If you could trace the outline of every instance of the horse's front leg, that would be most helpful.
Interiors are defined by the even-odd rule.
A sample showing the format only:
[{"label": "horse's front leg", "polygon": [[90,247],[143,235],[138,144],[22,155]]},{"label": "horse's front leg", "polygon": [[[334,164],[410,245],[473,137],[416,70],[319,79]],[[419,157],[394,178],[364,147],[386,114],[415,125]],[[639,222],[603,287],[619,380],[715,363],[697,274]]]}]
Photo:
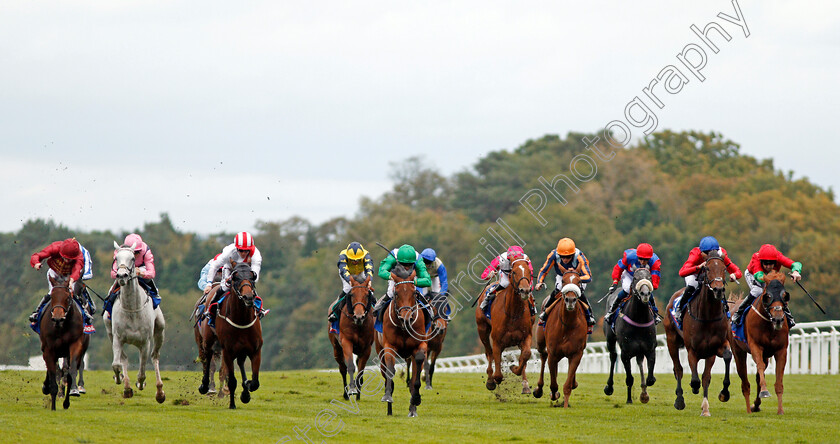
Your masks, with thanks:
[{"label": "horse's front leg", "polygon": [[730,366],[732,358],[732,353],[731,348],[727,345],[722,355],[724,362],[725,372],[723,382],[723,387],[718,397],[721,402],[727,402],[730,398],[729,385],[730,387]]},{"label": "horse's front leg", "polygon": [[51,398],[51,410],[56,410],[55,404],[58,391],[57,375],[58,371],[57,358],[55,358],[51,352],[44,351],[43,356],[47,369],[46,378],[44,384],[45,394],[49,394]]},{"label": "horse's front leg", "polygon": [[649,396],[647,392],[647,381],[645,377],[644,363],[643,362],[645,358],[644,355],[638,355],[636,358],[637,363],[640,373],[640,385],[641,387],[640,402],[645,403],[649,402]]},{"label": "horse's front leg", "polygon": [[393,391],[394,387],[393,378],[395,375],[395,361],[394,352],[389,343],[384,343],[381,351],[380,352],[380,367],[381,373],[385,381],[385,390],[380,402],[388,402],[387,415],[392,416]]},{"label": "horse's front leg", "polygon": [[767,357],[764,356],[762,348],[754,342],[750,341],[750,349],[755,363],[757,367],[759,398],[769,398],[770,394],[767,388],[765,376]]},{"label": "horse's front leg", "polygon": [[701,416],[711,416],[709,409],[708,394],[708,389],[710,384],[711,378],[711,370],[714,364],[716,357],[715,355],[712,355],[705,359],[704,370],[702,380],[703,396],[703,400],[701,404]]},{"label": "horse's front leg", "polygon": [[[673,365],[673,371],[677,384],[675,392],[676,396],[674,407],[678,410],[684,410],[685,405],[681,383],[683,375],[683,369],[679,355],[679,348],[676,343],[676,339],[672,339],[672,337],[668,337],[667,342],[668,349]],[[673,333],[675,336],[677,333]]]},{"label": "horse's front leg", "polygon": [[634,381],[632,374],[632,367],[631,356],[622,350],[621,357],[622,363],[625,369],[626,377],[625,382],[627,389],[627,393],[626,404],[632,404],[632,388]]},{"label": "horse's front leg", "polygon": [[783,347],[775,354],[776,366],[776,373],[775,392],[777,396],[778,404],[777,414],[784,414],[782,403],[783,391],[783,378],[787,355],[787,347]]},{"label": "horse's front leg", "polygon": [[248,383],[248,387],[249,391],[253,392],[258,390],[260,386],[259,379],[259,371],[261,363],[261,348],[258,348],[250,358],[251,363],[252,379]]},{"label": "horse's front leg", "polygon": [[243,353],[237,359],[237,363],[239,367],[241,375],[242,381],[242,391],[240,399],[242,402],[246,404],[250,402],[249,380],[247,379],[244,365],[246,357]]},{"label": "horse's front leg", "polygon": [[421,342],[418,348],[413,355],[414,364],[412,374],[412,383],[410,387],[411,391],[411,399],[408,417],[416,417],[417,413],[416,409],[421,403],[421,395],[420,391],[421,383],[421,373],[423,369],[426,356],[427,348],[426,342]]},{"label": "horse's front leg", "polygon": [[[215,356],[213,348],[215,343],[215,336],[211,334],[201,340],[200,355],[203,370],[202,381],[198,389],[199,393],[203,395],[208,393],[210,388],[210,380],[212,377],[212,365],[215,359]],[[222,384],[220,379],[220,385]]]},{"label": "horse's front leg", "polygon": [[235,400],[235,392],[237,385],[237,381],[235,375],[234,358],[232,353],[227,350],[223,350],[222,354],[222,358],[226,369],[228,380],[228,387],[230,395],[229,408],[232,409],[236,409]]},{"label": "horse's front leg", "polygon": [[[356,368],[353,359],[353,345],[349,339],[343,336],[340,337],[342,355],[341,357],[342,362],[340,366],[340,370],[344,370],[342,374],[344,385],[344,399],[349,399],[349,396],[355,395],[359,393],[355,383],[355,378]],[[347,377],[349,374],[350,381],[348,386]]]},{"label": "horse's front leg", "polygon": [[501,371],[501,367],[502,355],[504,348],[500,343],[496,341],[492,334],[491,336],[492,347],[493,353],[493,360],[495,368],[492,376],[493,380],[496,384],[500,384],[503,380],[503,376]]},{"label": "horse's front leg", "polygon": [[123,343],[121,345],[119,338],[115,337],[112,347],[114,355],[114,360],[112,364],[112,367],[115,373],[115,380],[118,385],[122,381],[124,387],[123,398],[133,398],[134,392],[130,384],[130,379],[128,373],[128,359],[125,352]]},{"label": "horse's front leg", "polygon": [[84,338],[81,338],[75,343],[71,345],[68,360],[70,365],[68,374],[69,394],[71,396],[80,396],[79,389],[77,383],[77,375],[79,374],[84,354],[83,352]]},{"label": "horse's front leg", "polygon": [[163,403],[165,400],[165,394],[162,388],[163,386],[159,365],[160,351],[164,340],[165,328],[165,322],[159,306],[155,311],[156,316],[154,326],[154,334],[153,332],[154,341],[151,352],[151,358],[154,366],[156,378],[156,394],[155,398],[158,403]]},{"label": "horse's front leg", "polygon": [[364,385],[364,374],[366,370],[366,366],[370,356],[371,351],[371,347],[367,347],[367,348],[363,350],[361,354],[357,356],[357,364],[358,372],[355,378],[355,382],[357,387],[357,400],[359,400],[361,395],[361,390]]},{"label": "horse's front leg", "polygon": [[615,338],[609,337],[607,339],[607,348],[609,353],[610,361],[610,367],[608,380],[606,385],[604,388],[604,392],[607,396],[611,396],[614,392],[614,372],[616,364],[617,358],[616,343]]},{"label": "horse's front leg", "polygon": [[691,378],[690,385],[693,394],[698,394],[702,385],[699,375],[698,368],[699,360],[695,352],[691,349],[687,349],[688,361],[691,373]]},{"label": "horse's front leg", "polygon": [[564,397],[564,401],[563,408],[569,408],[569,400],[572,390],[577,387],[576,378],[576,371],[579,365],[583,355],[583,350],[574,355],[569,359],[569,365],[566,383],[565,381],[563,389]]},{"label": "horse's front leg", "polygon": [[550,350],[547,357],[550,374],[550,381],[551,401],[559,400],[559,386],[557,381],[557,377],[559,358],[553,353]]},{"label": "horse's front leg", "polygon": [[532,336],[529,334],[520,344],[520,348],[519,365],[517,366],[511,365],[510,369],[515,374],[522,377],[522,394],[526,395],[531,394],[531,389],[530,389],[526,374],[527,363],[531,356],[531,350]]},{"label": "horse's front leg", "polygon": [[541,364],[540,369],[540,376],[538,382],[538,386],[536,390],[532,393],[535,398],[541,398],[543,393],[544,379],[544,373],[547,357],[547,353],[543,352],[544,351],[539,351]]},{"label": "horse's front leg", "polygon": [[136,387],[140,390],[144,390],[146,383],[146,366],[150,357],[151,345],[150,341],[146,341],[140,349],[140,360],[136,384],[135,382]]}]

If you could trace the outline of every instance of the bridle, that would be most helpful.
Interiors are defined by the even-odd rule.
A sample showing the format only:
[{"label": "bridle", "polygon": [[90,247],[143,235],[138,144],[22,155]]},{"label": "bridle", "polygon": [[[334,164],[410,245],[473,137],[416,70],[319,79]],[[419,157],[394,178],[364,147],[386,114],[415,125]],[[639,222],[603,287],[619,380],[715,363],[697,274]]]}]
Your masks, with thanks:
[{"label": "bridle", "polygon": [[[366,298],[365,302],[356,302],[351,305],[345,302],[345,310],[342,310],[342,313],[349,318],[355,320],[354,313],[356,305],[362,305],[364,308],[364,315],[363,319],[368,317],[371,306],[369,299],[366,292]],[[346,298],[352,295],[351,293],[354,289],[363,288],[367,290],[370,288],[366,285],[355,285],[350,287],[350,292],[348,292]]]},{"label": "bridle", "polygon": [[[234,285],[231,286],[230,292],[238,297],[239,300],[242,301],[246,308],[250,308],[253,307],[253,302],[257,295],[254,282],[251,278],[243,278],[241,279],[234,279]],[[221,310],[216,315],[225,320],[230,325],[239,329],[246,329],[252,326],[259,320],[259,316],[254,312],[254,318],[250,323],[243,325],[238,324],[231,320],[229,317],[222,315]],[[247,299],[242,293],[242,289],[246,287],[250,288],[252,297]],[[227,305],[228,316],[230,311],[229,305]],[[233,276],[238,275],[238,272],[234,271]]]},{"label": "bridle", "polygon": [[[58,323],[65,321],[67,317],[71,312],[73,308],[73,302],[72,291],[69,287],[69,283],[65,283],[67,284],[53,286],[53,290],[58,289],[68,289],[68,301],[67,305],[53,305],[50,310],[50,314],[53,322]],[[64,312],[61,318],[55,319],[55,310],[60,308]],[[55,298],[51,297],[51,301],[55,301]]]},{"label": "bridle", "polygon": [[[533,276],[529,277],[523,276],[516,281],[514,286],[515,294],[519,295],[521,294],[519,285],[523,280],[528,283],[529,293],[533,286]],[[510,265],[511,267],[508,273],[508,278],[510,282],[514,276],[514,264],[521,262],[525,262],[527,267],[528,260],[523,257],[519,257],[511,262]]]},{"label": "bridle", "polygon": [[[394,283],[394,291],[395,295],[394,300],[389,311],[389,317],[393,325],[399,325],[402,329],[406,330],[408,325],[412,325],[417,319],[419,315],[419,307],[415,298],[415,303],[409,306],[396,306],[396,301],[397,299],[396,294],[397,286],[405,284],[409,284],[414,285],[414,280],[407,280]],[[401,314],[404,311],[408,311],[413,314],[407,319],[402,317]],[[394,311],[399,319],[403,322],[399,324],[394,321],[393,317]]]}]

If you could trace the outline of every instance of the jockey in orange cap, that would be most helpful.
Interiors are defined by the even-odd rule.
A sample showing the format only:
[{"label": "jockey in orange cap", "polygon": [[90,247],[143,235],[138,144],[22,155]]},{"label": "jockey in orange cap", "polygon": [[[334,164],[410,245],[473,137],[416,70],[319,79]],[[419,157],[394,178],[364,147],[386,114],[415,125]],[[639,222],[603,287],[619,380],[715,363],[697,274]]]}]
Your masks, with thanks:
[{"label": "jockey in orange cap", "polygon": [[[732,323],[737,324],[740,320],[744,312],[764,290],[764,276],[773,271],[779,271],[782,265],[791,269],[791,276],[794,282],[801,280],[802,263],[794,261],[788,258],[778,251],[774,245],[768,244],[763,244],[757,252],[753,254],[745,275],[747,283],[750,288],[750,294],[742,302],[732,317]],[[786,302],[784,305],[784,312],[788,320],[789,327],[793,327],[795,322]]]},{"label": "jockey in orange cap", "polygon": [[540,290],[546,287],[544,281],[549,270],[553,265],[556,275],[556,283],[555,288],[542,305],[543,310],[540,315],[541,322],[545,322],[546,318],[545,310],[553,301],[556,295],[560,293],[562,286],[562,277],[565,272],[572,270],[579,274],[581,285],[580,299],[584,304],[587,320],[587,324],[590,329],[595,323],[591,308],[584,291],[587,285],[592,279],[588,260],[581,250],[576,248],[574,241],[568,237],[559,240],[557,247],[548,254],[545,262],[538,274],[538,281],[534,290]]}]

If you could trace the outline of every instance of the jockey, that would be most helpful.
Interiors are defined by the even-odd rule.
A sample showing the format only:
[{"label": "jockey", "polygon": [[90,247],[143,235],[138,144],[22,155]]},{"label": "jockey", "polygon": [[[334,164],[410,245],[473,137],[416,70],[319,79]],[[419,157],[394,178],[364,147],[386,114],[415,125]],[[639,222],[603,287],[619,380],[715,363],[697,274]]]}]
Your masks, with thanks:
[{"label": "jockey", "polygon": [[441,260],[437,255],[434,249],[430,248],[425,248],[420,254],[431,280],[431,286],[427,288],[421,288],[420,291],[424,296],[430,293],[448,295],[448,281],[446,268]]},{"label": "jockey", "polygon": [[412,245],[405,244],[397,249],[392,250],[388,256],[380,263],[380,267],[378,273],[379,277],[388,281],[388,288],[386,294],[378,301],[374,310],[377,316],[381,316],[384,307],[393,299],[395,284],[391,277],[391,270],[395,267],[398,262],[404,267],[413,267],[416,273],[414,281],[416,287],[431,287],[431,279],[423,261]]},{"label": "jockey", "polygon": [[[764,283],[763,279],[765,275],[773,271],[779,271],[782,266],[788,267],[792,270],[790,274],[794,282],[801,280],[802,263],[794,261],[788,258],[778,251],[774,245],[766,244],[761,246],[757,252],[753,254],[745,274],[747,283],[750,288],[750,293],[744,300],[733,315],[732,320],[733,324],[738,323],[744,312],[764,290]],[[784,304],[784,312],[788,321],[789,327],[793,327],[795,323],[787,304]]]},{"label": "jockey", "polygon": [[197,285],[200,290],[202,290],[205,295],[208,294],[212,287],[212,284],[221,282],[221,275],[222,267],[215,268],[214,274],[210,275],[210,270],[213,263],[219,257],[221,253],[219,253],[212,259],[208,261],[206,265],[202,268]]},{"label": "jockey", "polygon": [[[499,280],[488,288],[485,298],[480,305],[480,309],[484,311],[487,307],[491,305],[496,295],[500,290],[509,287],[509,276],[511,269],[511,260],[508,258],[516,258],[520,256],[527,262],[533,276],[533,267],[529,257],[520,246],[510,246],[507,251],[494,258],[481,274],[481,279],[491,279],[498,274]],[[536,309],[532,297],[530,301],[531,316],[536,315]]]},{"label": "jockey", "polygon": [[[633,281],[635,271],[640,268],[649,268],[651,275],[651,282],[654,290],[658,289],[660,281],[661,260],[654,252],[652,246],[647,243],[641,243],[634,249],[628,249],[624,251],[623,256],[614,267],[612,274],[613,283],[609,289],[608,293],[612,293],[621,281],[621,289],[605,315],[604,321],[608,323],[620,304],[627,296],[631,294],[631,285]],[[655,316],[655,324],[660,323],[662,319],[656,306],[654,297],[650,297],[649,303]]]},{"label": "jockey", "polygon": [[85,296],[89,303],[87,308],[84,303],[82,308],[86,309],[88,319],[95,310],[95,306],[84,288],[83,284],[78,281],[92,278],[92,263],[89,252],[82,247],[75,238],[70,238],[63,241],[55,241],[42,250],[33,254],[30,259],[30,265],[38,271],[42,266],[42,261],[46,258],[49,269],[47,273],[48,291],[35,310],[29,317],[29,321],[33,324],[37,322],[38,315],[41,310],[50,300],[50,293],[53,287],[48,278],[67,280],[69,277],[69,287],[73,296]]},{"label": "jockey", "polygon": [[208,307],[219,300],[229,289],[232,267],[231,260],[235,264],[245,263],[249,264],[256,277],[254,282],[258,281],[261,267],[262,257],[260,252],[256,247],[252,236],[247,232],[242,231],[236,235],[233,243],[226,246],[209,264],[209,270],[222,269],[222,277],[219,288],[216,292]]},{"label": "jockey", "polygon": [[[691,250],[688,258],[682,267],[679,271],[679,276],[685,278],[686,288],[678,304],[674,309],[677,315],[677,319],[681,321],[684,315],[684,310],[687,304],[693,297],[699,286],[697,279],[699,272],[705,267],[708,254],[714,250],[718,250],[718,254],[723,260],[729,274],[731,282],[743,276],[740,268],[733,262],[729,258],[726,250],[722,248],[716,238],[708,236],[701,239],[699,245]],[[724,303],[724,309],[728,312],[728,304]]]},{"label": "jockey", "polygon": [[[160,296],[153,280],[156,275],[154,260],[154,255],[146,243],[142,239],[140,235],[133,233],[126,236],[122,246],[129,246],[134,245],[135,268],[138,284],[145,290],[152,299],[156,309],[160,303]],[[119,285],[115,282],[112,286],[108,296],[104,304],[104,310],[103,317],[109,317],[115,300],[119,295]],[[116,257],[116,251],[110,275],[112,279],[116,279],[117,270]]]},{"label": "jockey", "polygon": [[340,252],[337,265],[342,284],[342,290],[335,301],[330,305],[328,321],[332,323],[338,321],[340,312],[344,304],[345,297],[349,294],[353,284],[352,276],[361,274],[373,276],[373,270],[374,266],[369,252],[358,242],[351,242],[346,248]]},{"label": "jockey", "polygon": [[558,241],[557,247],[548,254],[545,262],[538,274],[538,282],[534,290],[540,290],[546,287],[544,281],[550,268],[553,266],[556,273],[556,283],[555,288],[543,304],[543,310],[540,315],[540,320],[545,323],[546,317],[545,309],[553,302],[556,295],[560,293],[562,286],[562,275],[566,272],[572,270],[577,272],[580,277],[581,289],[580,299],[584,304],[588,328],[594,326],[595,322],[590,305],[584,293],[586,286],[592,279],[588,260],[581,250],[576,248],[574,241],[569,238],[563,238]]}]

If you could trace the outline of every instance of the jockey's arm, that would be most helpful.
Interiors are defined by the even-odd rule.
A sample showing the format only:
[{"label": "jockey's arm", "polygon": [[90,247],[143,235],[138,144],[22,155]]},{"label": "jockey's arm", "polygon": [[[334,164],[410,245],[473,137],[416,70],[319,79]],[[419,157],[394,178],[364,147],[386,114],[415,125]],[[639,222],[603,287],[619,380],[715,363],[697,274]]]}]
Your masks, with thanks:
[{"label": "jockey's arm", "polygon": [[445,266],[441,262],[441,266],[438,269],[438,276],[440,284],[440,293],[448,293],[448,283],[447,274]]},{"label": "jockey's arm", "polygon": [[250,265],[251,269],[256,275],[255,281],[258,281],[261,269],[262,257],[261,253],[258,248],[254,247],[254,252],[252,256]]},{"label": "jockey's arm", "polygon": [[431,278],[421,257],[421,259],[416,260],[415,265],[416,274],[415,279],[415,285],[418,287],[431,287]]},{"label": "jockey's arm", "polygon": [[396,260],[393,256],[389,254],[380,264],[378,275],[381,279],[386,280],[390,280],[391,276],[391,271],[395,264]]}]

